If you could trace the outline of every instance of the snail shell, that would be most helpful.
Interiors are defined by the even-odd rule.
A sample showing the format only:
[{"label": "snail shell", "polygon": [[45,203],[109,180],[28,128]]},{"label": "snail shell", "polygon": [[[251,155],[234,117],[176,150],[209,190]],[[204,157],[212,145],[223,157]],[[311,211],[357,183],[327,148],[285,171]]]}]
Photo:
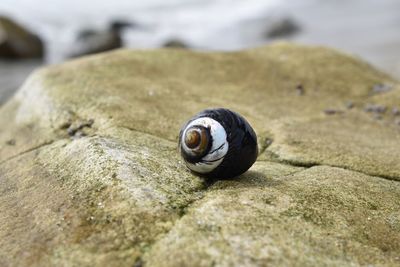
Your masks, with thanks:
[{"label": "snail shell", "polygon": [[179,146],[181,154],[188,168],[195,173],[206,178],[231,178],[240,175],[249,169],[253,164],[258,156],[257,139],[255,132],[248,122],[240,115],[227,109],[219,108],[217,109],[208,109],[199,113],[189,120],[182,128],[179,135]]}]

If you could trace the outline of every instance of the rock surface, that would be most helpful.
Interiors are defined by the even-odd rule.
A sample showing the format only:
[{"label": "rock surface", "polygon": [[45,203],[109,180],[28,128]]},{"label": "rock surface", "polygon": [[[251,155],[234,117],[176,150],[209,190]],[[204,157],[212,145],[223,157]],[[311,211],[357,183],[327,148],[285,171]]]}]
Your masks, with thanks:
[{"label": "rock surface", "polygon": [[[359,60],[325,48],[302,47],[283,43],[236,53],[199,53],[183,50],[132,51],[122,50],[81,59],[37,71],[13,98],[0,109],[0,266],[357,266],[361,265],[396,266],[400,263],[400,128],[390,110],[400,104],[400,87],[396,81]],[[208,184],[185,169],[176,150],[177,133],[187,118],[204,108],[221,106],[230,108],[244,115],[259,135],[260,157],[249,171],[236,179]],[[376,116],[363,110],[366,104],[386,106],[389,111]],[[393,90],[377,94],[372,93],[375,84],[389,84]],[[351,100],[352,108],[345,107]]]},{"label": "rock surface", "polygon": [[0,58],[12,59],[29,58],[39,58],[43,57],[44,53],[44,46],[42,41],[39,37],[7,17],[0,17]]}]

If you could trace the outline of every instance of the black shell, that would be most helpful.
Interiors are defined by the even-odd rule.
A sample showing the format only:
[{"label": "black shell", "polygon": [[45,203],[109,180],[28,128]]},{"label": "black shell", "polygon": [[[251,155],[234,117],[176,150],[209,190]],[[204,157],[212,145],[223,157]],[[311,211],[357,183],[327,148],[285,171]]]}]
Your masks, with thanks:
[{"label": "black shell", "polygon": [[[226,132],[229,149],[222,162],[215,169],[208,173],[204,174],[197,174],[206,178],[219,179],[223,179],[232,178],[245,172],[253,165],[257,158],[258,154],[257,137],[253,129],[247,121],[239,114],[230,110],[222,108],[215,109],[207,109],[199,113],[189,120],[182,128],[178,139],[181,140],[183,132],[187,125],[194,120],[204,117],[208,117],[217,121],[222,125]],[[193,162],[193,159],[188,156],[181,148],[181,154],[185,161]]]}]

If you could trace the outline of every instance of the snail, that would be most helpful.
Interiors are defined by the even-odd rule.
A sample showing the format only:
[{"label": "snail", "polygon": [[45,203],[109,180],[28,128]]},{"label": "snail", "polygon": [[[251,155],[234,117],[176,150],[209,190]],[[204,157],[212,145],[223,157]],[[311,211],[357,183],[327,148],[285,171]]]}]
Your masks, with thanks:
[{"label": "snail", "polygon": [[179,147],[181,155],[184,160],[187,167],[194,173],[205,178],[220,179],[232,178],[246,172],[253,164],[258,156],[257,137],[253,129],[247,121],[239,114],[230,110],[222,108],[216,109],[207,109],[197,114],[188,121],[182,128],[179,135]]}]

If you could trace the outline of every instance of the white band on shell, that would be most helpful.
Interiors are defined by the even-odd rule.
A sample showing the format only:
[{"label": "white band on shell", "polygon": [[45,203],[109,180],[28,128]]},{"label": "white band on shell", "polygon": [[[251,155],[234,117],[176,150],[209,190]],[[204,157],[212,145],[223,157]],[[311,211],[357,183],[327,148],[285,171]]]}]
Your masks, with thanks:
[{"label": "white band on shell", "polygon": [[[227,139],[227,135],[225,130],[223,126],[217,121],[211,118],[207,117],[203,117],[194,120],[188,124],[183,132],[182,137],[180,137],[184,139],[187,129],[193,126],[202,126],[210,129],[210,134],[212,138],[212,145],[210,150],[200,161],[196,163],[192,163],[186,162],[187,167],[192,170],[196,172],[205,174],[210,172],[214,170],[223,160],[229,149],[229,145]],[[182,148],[186,153],[193,155],[190,148],[188,148],[183,140],[181,140]]]}]

